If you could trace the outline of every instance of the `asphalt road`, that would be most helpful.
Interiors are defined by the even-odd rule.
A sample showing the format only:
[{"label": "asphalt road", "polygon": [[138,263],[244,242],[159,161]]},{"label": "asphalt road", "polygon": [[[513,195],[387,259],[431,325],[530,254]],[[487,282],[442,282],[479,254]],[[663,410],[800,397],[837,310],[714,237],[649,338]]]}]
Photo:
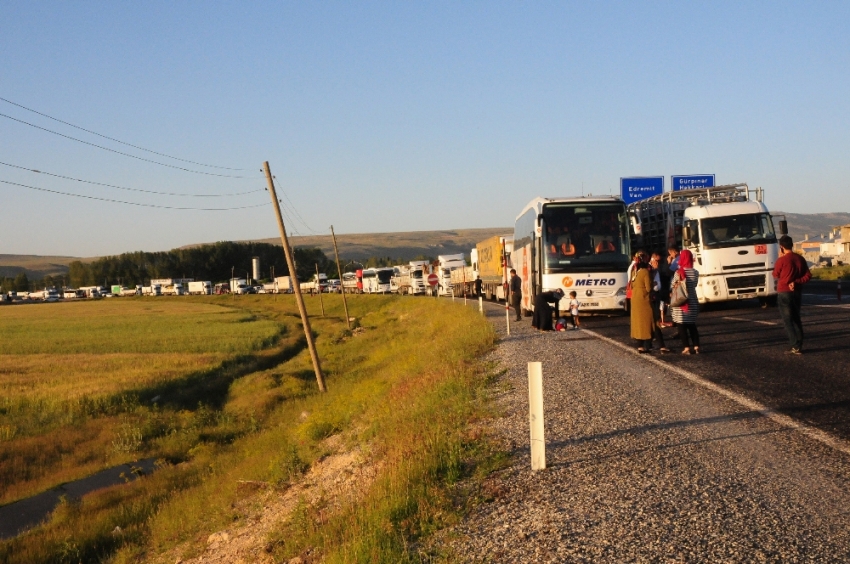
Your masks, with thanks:
[{"label": "asphalt road", "polygon": [[[794,418],[845,439],[850,439],[850,299],[837,300],[835,282],[812,282],[805,286],[802,314],[804,329],[804,356],[785,355],[790,346],[776,307],[761,309],[755,300],[712,305],[700,311],[697,323],[701,338],[700,355],[690,356],[679,354],[682,349],[675,328],[665,329],[665,341],[673,353],[665,355],[654,354],[659,360],[685,369],[721,386]],[[635,345],[630,336],[629,318],[625,316],[592,316],[581,319],[585,327],[624,344]]]},{"label": "asphalt road", "polygon": [[[830,298],[827,287],[807,287],[805,315],[809,352],[801,357],[786,356],[787,343],[776,308],[763,310],[754,302],[712,308],[700,315],[705,355],[636,355],[626,316],[582,318],[583,331],[534,332],[527,317],[505,334],[504,308],[489,304],[485,311],[501,339],[488,358],[499,370],[491,390],[496,409],[480,427],[511,455],[507,466],[488,476],[469,515],[438,539],[436,545],[466,562],[850,562],[850,442],[836,435],[846,435],[847,389],[845,348],[850,310]],[[546,470],[530,470],[527,362],[541,362],[543,373]]]}]

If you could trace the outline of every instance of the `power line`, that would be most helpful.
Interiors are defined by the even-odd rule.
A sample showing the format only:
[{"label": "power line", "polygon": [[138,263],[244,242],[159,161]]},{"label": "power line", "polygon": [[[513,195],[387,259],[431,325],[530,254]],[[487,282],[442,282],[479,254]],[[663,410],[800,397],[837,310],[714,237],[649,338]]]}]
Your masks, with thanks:
[{"label": "power line", "polygon": [[123,190],[140,192],[159,195],[193,197],[219,197],[240,196],[265,191],[265,189],[260,189],[236,193],[216,194],[198,194],[161,192],[134,188],[125,187],[76,178],[47,172],[36,169],[33,169],[0,161],[0,165],[6,166],[63,179]]},{"label": "power line", "polygon": [[194,170],[141,157],[113,149],[89,142],[42,127],[13,117],[0,112],[0,116],[25,125],[71,140],[117,154],[142,161],[192,173],[211,176],[242,179],[249,178],[260,178],[258,177],[249,177],[237,175],[230,175]]},{"label": "power line", "polygon": [[0,183],[11,185],[44,192],[107,202],[146,207],[177,210],[212,211],[227,211],[261,207],[269,204],[267,203],[247,206],[223,208],[205,208],[183,207],[166,206],[123,201],[71,193],[41,188],[0,179]]},{"label": "power line", "polygon": [[4,98],[0,97],[0,101],[2,101],[12,105],[63,124],[100,137],[112,141],[150,153],[180,161],[200,166],[237,171],[241,171],[245,169],[211,165],[198,162],[173,156],[152,150],[113,138],[79,126],[70,123],[35,110],[9,100]]},{"label": "power line", "polygon": [[[300,214],[295,206],[288,197],[285,191],[281,189],[280,191],[289,203],[292,210],[306,229],[314,234],[320,234],[309,226]],[[275,185],[275,189],[278,190],[274,177],[273,176],[272,181]]]}]

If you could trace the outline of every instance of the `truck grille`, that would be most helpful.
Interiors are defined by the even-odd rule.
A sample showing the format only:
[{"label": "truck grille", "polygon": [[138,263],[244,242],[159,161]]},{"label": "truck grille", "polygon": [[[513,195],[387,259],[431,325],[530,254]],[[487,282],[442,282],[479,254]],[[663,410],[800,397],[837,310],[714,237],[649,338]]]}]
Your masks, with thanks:
[{"label": "truck grille", "polygon": [[727,278],[727,287],[731,290],[735,289],[764,287],[766,278],[764,274],[756,275],[732,277]]}]

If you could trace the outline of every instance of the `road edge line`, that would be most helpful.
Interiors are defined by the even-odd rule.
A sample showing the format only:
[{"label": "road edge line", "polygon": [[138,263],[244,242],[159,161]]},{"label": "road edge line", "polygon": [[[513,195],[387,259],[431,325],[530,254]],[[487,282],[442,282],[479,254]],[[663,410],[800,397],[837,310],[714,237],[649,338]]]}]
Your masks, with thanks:
[{"label": "road edge line", "polygon": [[850,443],[834,436],[822,430],[801,422],[764,405],[709,381],[693,373],[662,361],[649,355],[640,355],[633,349],[622,343],[591,330],[582,329],[582,331],[640,357],[682,377],[691,382],[720,395],[779,424],[792,430],[797,431],[827,446],[850,456]]}]

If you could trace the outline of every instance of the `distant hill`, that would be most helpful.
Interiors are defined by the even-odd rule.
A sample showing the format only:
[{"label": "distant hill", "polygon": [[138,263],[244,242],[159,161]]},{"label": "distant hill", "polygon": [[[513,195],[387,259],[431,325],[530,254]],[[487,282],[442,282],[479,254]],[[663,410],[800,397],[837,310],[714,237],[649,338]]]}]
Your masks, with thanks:
[{"label": "distant hill", "polygon": [[[476,243],[496,235],[512,235],[513,227],[490,228],[363,234],[337,234],[336,238],[341,260],[365,259],[371,257],[389,257],[410,260],[422,255],[435,257],[439,255],[462,253],[467,255]],[[333,258],[333,244],[330,234],[310,236],[292,236],[289,243],[294,247],[318,247],[329,257]],[[261,242],[280,244],[279,238],[257,240]]]},{"label": "distant hill", "polygon": [[[850,213],[837,212],[833,213],[811,214],[798,214],[779,211],[771,212],[773,216],[785,215],[788,222],[789,234],[795,242],[802,241],[807,234],[810,237],[814,237],[824,234],[828,235],[832,228],[844,225],[850,224]],[[778,220],[776,227],[778,230]]]},{"label": "distant hill", "polygon": [[61,276],[68,273],[68,266],[71,262],[79,260],[87,262],[95,259],[89,259],[76,257],[0,254],[0,277],[14,277],[23,272],[31,279],[40,279],[46,276]]}]

